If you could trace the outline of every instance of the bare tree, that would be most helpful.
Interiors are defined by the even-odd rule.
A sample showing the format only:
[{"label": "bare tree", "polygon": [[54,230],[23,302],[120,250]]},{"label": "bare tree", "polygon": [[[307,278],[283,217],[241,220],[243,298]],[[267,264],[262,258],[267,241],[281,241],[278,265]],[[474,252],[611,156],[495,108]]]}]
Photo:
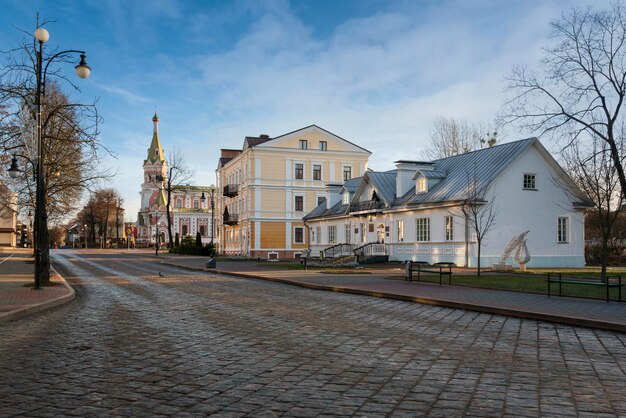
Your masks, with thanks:
[{"label": "bare tree", "polygon": [[476,238],[477,250],[477,275],[481,276],[481,255],[482,247],[485,237],[494,225],[497,214],[497,209],[495,205],[496,197],[494,192],[488,193],[489,185],[479,180],[476,170],[467,172],[467,183],[464,195],[465,197],[460,208],[464,219]]},{"label": "bare tree", "polygon": [[494,146],[497,140],[497,132],[494,130],[490,130],[480,125],[473,125],[466,122],[452,118],[438,117],[434,122],[430,134],[429,143],[425,151],[427,156],[432,160],[444,158],[476,150],[488,146]]},{"label": "bare tree", "polygon": [[622,108],[626,94],[626,10],[623,2],[614,2],[609,10],[575,9],[550,24],[556,45],[545,49],[542,64],[544,71],[542,76],[522,67],[513,68],[508,80],[508,88],[512,95],[507,101],[501,116],[503,123],[515,123],[522,129],[527,130],[559,140],[566,140],[561,145],[565,148],[574,144],[580,139],[597,139],[604,142],[618,176],[622,194],[626,191],[626,180],[623,164],[625,156],[624,137],[620,135],[619,128],[624,122]]},{"label": "bare tree", "polygon": [[[4,53],[0,75],[0,161],[4,163],[15,155],[26,174],[19,179],[6,181],[18,194],[19,204],[23,211],[34,207],[35,182],[33,176],[33,165],[40,163],[45,169],[42,176],[45,192],[41,218],[36,220],[35,229],[40,231],[43,236],[38,238],[41,243],[42,284],[49,282],[49,254],[48,217],[61,217],[77,204],[83,191],[90,188],[107,175],[99,169],[99,151],[104,150],[97,140],[100,120],[95,104],[74,104],[55,82],[62,81],[76,87],[69,78],[64,76],[60,66],[47,66],[54,60],[57,64],[70,63],[70,55],[53,49],[44,50],[41,60],[45,65],[47,80],[40,91],[36,87],[38,68],[36,40],[27,32],[32,41],[24,41],[16,48]],[[41,93],[42,103],[41,127],[44,155],[44,161],[37,163],[33,138],[35,113],[32,106],[36,103],[37,92]],[[45,22],[37,22],[37,27],[45,26]]]},{"label": "bare tree", "polygon": [[115,225],[115,231],[113,231],[119,239],[119,233],[120,223],[119,216],[125,211],[121,206],[121,198],[118,191],[111,188],[97,190],[92,194],[82,210],[78,213],[77,218],[80,223],[88,225],[89,235],[89,243],[94,245],[96,238],[96,231],[102,245],[106,245],[112,234],[113,225]]},{"label": "bare tree", "polygon": [[[605,279],[610,245],[615,237],[614,228],[619,215],[619,210],[624,202],[624,198],[620,188],[618,176],[608,150],[608,145],[599,138],[589,143],[582,144],[577,141],[563,151],[562,157],[566,171],[578,186],[589,198],[593,205],[588,214],[594,218],[593,224],[597,226],[597,233],[601,240],[601,279]],[[557,183],[564,190],[572,190],[561,182]],[[575,198],[580,198],[580,196],[571,196]]]},{"label": "bare tree", "polygon": [[172,193],[188,183],[195,176],[195,171],[187,165],[183,154],[177,150],[173,150],[173,151],[168,162],[168,171],[167,176],[164,180],[164,184],[167,195],[166,200],[167,228],[168,231],[169,247],[172,248],[174,244],[174,240],[172,232],[172,224],[173,218],[171,214],[171,201]]}]

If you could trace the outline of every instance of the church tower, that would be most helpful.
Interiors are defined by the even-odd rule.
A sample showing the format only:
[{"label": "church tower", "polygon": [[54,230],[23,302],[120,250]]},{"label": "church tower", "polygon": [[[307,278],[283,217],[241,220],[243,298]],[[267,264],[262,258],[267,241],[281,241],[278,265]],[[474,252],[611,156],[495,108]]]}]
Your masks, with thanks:
[{"label": "church tower", "polygon": [[165,212],[166,198],[163,189],[163,184],[167,179],[168,167],[164,152],[161,143],[158,130],[159,116],[155,113],[152,119],[153,123],[153,134],[150,146],[147,151],[147,157],[143,162],[144,180],[141,186],[140,197],[141,195],[141,207],[138,217],[138,234],[140,238],[149,239],[154,235],[154,225],[157,219],[161,222],[161,218],[165,219]]}]

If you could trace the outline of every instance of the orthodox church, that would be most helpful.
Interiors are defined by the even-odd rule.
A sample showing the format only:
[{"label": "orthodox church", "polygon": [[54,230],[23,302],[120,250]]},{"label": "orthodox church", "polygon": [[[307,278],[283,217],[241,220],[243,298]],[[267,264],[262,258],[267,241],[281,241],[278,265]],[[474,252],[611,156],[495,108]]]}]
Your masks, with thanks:
[{"label": "orthodox church", "polygon": [[[167,161],[161,143],[158,130],[159,118],[155,112],[153,119],[153,136],[147,156],[143,163],[144,181],[141,186],[141,208],[138,213],[137,224],[137,244],[141,246],[154,245],[157,241],[162,244],[168,242],[166,204],[167,206],[167,181],[169,173]],[[211,243],[212,239],[211,187],[207,186],[178,185],[171,192],[171,199],[170,212],[172,219],[172,233],[174,237],[178,233],[180,239],[189,236],[195,239],[197,232],[201,234],[203,244]]]}]

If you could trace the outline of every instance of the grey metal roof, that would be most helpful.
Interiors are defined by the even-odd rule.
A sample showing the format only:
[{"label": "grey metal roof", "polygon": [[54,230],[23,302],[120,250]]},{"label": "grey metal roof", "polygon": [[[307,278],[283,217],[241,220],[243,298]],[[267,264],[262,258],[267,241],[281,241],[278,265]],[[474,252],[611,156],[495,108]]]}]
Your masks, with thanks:
[{"label": "grey metal roof", "polygon": [[396,172],[395,171],[383,172],[367,172],[364,176],[375,188],[378,194],[390,207],[393,203],[395,198],[396,188]]},{"label": "grey metal roof", "polygon": [[418,170],[413,179],[417,178],[418,174],[421,174],[425,177],[429,179],[442,179],[446,177],[447,173],[443,171],[439,170]]},{"label": "grey metal roof", "polygon": [[396,204],[409,206],[430,203],[461,200],[466,199],[469,181],[476,181],[477,190],[482,190],[486,187],[515,159],[532,144],[539,140],[531,138],[503,144],[434,161],[434,171],[445,172],[446,176],[426,193],[416,194],[414,187],[404,196],[396,200]]},{"label": "grey metal roof", "polygon": [[344,215],[348,213],[349,205],[345,205],[340,201],[333,206],[330,209],[326,209],[326,202],[324,202],[319,205],[304,217],[303,219],[306,220],[319,217],[330,217]]},{"label": "grey metal roof", "polygon": [[362,179],[362,177],[355,177],[345,182],[340,192],[341,194],[345,190],[352,194],[356,191]]}]

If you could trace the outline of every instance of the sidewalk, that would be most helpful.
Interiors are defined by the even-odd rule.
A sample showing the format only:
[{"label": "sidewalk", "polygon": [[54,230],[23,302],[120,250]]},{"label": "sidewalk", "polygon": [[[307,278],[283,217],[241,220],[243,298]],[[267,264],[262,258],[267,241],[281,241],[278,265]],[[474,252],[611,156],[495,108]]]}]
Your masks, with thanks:
[{"label": "sidewalk", "polygon": [[0,322],[14,320],[73,300],[75,296],[74,290],[68,285],[62,277],[52,270],[51,275],[52,286],[47,286],[35,291],[32,286],[34,282],[34,259],[32,255],[32,249],[4,249],[0,254]]},{"label": "sidewalk", "polygon": [[369,270],[360,274],[329,274],[308,270],[283,270],[261,266],[254,262],[218,262],[217,268],[208,270],[203,267],[207,257],[164,255],[160,257],[162,263],[180,267],[242,277],[267,280],[291,284],[313,289],[342,292],[401,300],[488,313],[505,315],[622,332],[626,332],[626,303],[609,302],[597,300],[565,297],[549,297],[545,295],[450,285],[440,285],[429,283],[404,281],[404,271],[400,269],[394,270]]}]

